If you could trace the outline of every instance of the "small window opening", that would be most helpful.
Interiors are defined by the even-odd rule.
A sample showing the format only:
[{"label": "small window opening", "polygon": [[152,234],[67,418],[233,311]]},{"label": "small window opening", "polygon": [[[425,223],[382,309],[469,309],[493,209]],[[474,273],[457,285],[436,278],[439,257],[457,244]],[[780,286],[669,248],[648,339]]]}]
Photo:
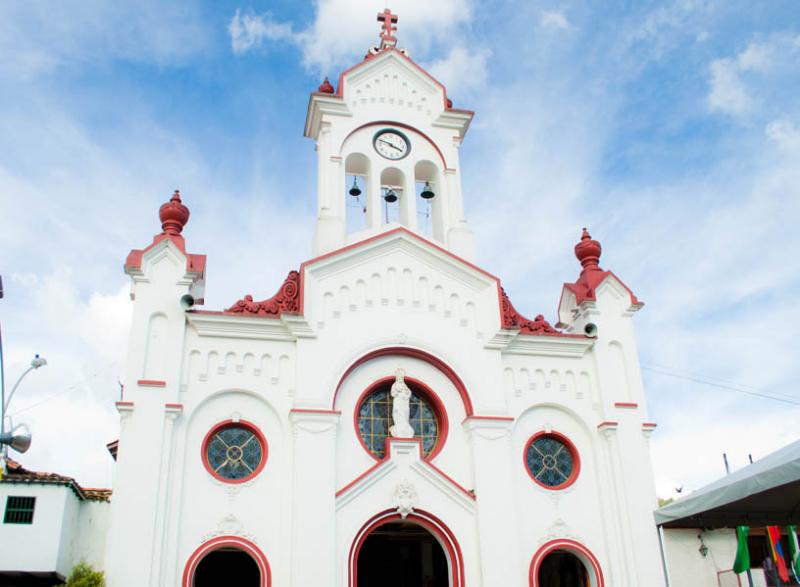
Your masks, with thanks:
[{"label": "small window opening", "polygon": [[402,171],[396,168],[385,168],[381,174],[381,195],[383,211],[383,222],[386,224],[396,222],[408,225],[407,218],[403,218],[403,211],[406,206],[404,201],[405,191],[405,177]]},{"label": "small window opening", "polygon": [[5,524],[32,524],[33,520],[36,498],[25,496],[8,496],[5,510],[4,521]]}]

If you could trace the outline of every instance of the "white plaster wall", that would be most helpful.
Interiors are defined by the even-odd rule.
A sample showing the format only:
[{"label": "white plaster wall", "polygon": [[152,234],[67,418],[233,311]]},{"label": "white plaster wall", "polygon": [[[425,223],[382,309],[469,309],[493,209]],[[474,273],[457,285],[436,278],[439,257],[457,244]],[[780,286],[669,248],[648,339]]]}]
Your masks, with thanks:
[{"label": "white plaster wall", "polygon": [[[675,587],[685,586],[698,587],[719,587],[718,572],[731,570],[735,558],[737,542],[734,528],[706,531],[699,529],[664,529],[664,544],[671,584]],[[702,535],[703,541],[709,550],[706,558],[699,553],[700,543],[698,534]],[[742,579],[746,585],[746,577],[742,575]]]}]

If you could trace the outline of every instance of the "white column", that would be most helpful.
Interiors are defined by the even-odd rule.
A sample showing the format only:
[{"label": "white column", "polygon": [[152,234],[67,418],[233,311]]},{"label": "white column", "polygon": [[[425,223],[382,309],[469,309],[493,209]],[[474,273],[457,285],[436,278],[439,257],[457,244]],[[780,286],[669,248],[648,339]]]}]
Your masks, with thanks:
[{"label": "white column", "polygon": [[470,438],[474,474],[482,583],[485,587],[519,585],[522,572],[517,547],[518,532],[514,507],[510,436],[513,419],[499,418],[471,418],[466,419],[464,425]]},{"label": "white column", "polygon": [[335,527],[335,485],[336,431],[340,413],[326,410],[310,410],[294,409],[290,414],[293,430],[293,458],[294,462],[293,487],[291,569],[291,585],[322,587],[332,587],[335,583],[336,562],[335,555],[336,540]]}]

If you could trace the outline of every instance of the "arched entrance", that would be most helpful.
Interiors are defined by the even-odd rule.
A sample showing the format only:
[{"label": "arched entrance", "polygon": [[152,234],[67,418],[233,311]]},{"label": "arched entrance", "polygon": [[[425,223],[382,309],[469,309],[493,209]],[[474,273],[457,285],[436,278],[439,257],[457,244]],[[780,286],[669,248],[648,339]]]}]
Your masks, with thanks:
[{"label": "arched entrance", "polygon": [[239,587],[270,587],[271,583],[269,565],[265,556],[253,543],[244,538],[232,536],[224,536],[210,540],[197,549],[188,560],[184,571],[182,587],[216,587],[220,585],[235,585]]},{"label": "arched entrance", "polygon": [[449,587],[448,564],[444,550],[433,535],[422,526],[409,521],[397,521],[383,524],[371,532],[366,538],[360,549],[357,564],[357,587]]},{"label": "arched entrance", "polygon": [[604,587],[604,580],[602,570],[596,557],[584,546],[576,541],[569,539],[557,539],[544,544],[533,557],[530,568],[530,587]]},{"label": "arched entrance", "polygon": [[464,569],[460,548],[449,528],[435,516],[421,510],[415,510],[404,519],[394,510],[387,510],[371,518],[356,535],[349,555],[349,587],[464,587]]}]

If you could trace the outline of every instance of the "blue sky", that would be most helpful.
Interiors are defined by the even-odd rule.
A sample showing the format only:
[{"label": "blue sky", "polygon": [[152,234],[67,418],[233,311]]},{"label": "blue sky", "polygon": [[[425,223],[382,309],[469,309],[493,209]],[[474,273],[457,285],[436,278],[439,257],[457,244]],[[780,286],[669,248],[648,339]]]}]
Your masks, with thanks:
[{"label": "blue sky", "polygon": [[[800,241],[800,11],[794,1],[500,2],[397,0],[399,44],[445,83],[456,105],[477,111],[461,155],[467,217],[476,234],[479,264],[501,277],[517,308],[530,316],[543,311],[553,322],[561,284],[578,276],[572,248],[585,224],[604,245],[602,265],[615,271],[647,304],[636,320],[651,420],[660,423],[651,443],[659,495],[668,496],[676,485],[694,489],[722,474],[722,451],[736,468],[797,438],[800,368],[794,346]],[[108,485],[112,467],[103,445],[117,436],[114,407],[130,309],[122,263],[129,249],[146,245],[157,230],[157,208],[177,186],[193,213],[185,234],[190,251],[209,254],[208,308],[225,307],[243,294],[272,295],[284,275],[310,255],[316,183],[313,143],[301,135],[309,92],[359,59],[377,39],[376,13],[385,3],[360,0],[293,2],[117,2],[5,2],[0,7],[0,261],[6,292],[0,306],[9,384],[37,351],[51,362],[26,380],[13,407],[35,430],[34,446],[23,460],[29,466],[73,475],[88,485]],[[701,378],[789,400],[785,403],[675,377]]]}]

